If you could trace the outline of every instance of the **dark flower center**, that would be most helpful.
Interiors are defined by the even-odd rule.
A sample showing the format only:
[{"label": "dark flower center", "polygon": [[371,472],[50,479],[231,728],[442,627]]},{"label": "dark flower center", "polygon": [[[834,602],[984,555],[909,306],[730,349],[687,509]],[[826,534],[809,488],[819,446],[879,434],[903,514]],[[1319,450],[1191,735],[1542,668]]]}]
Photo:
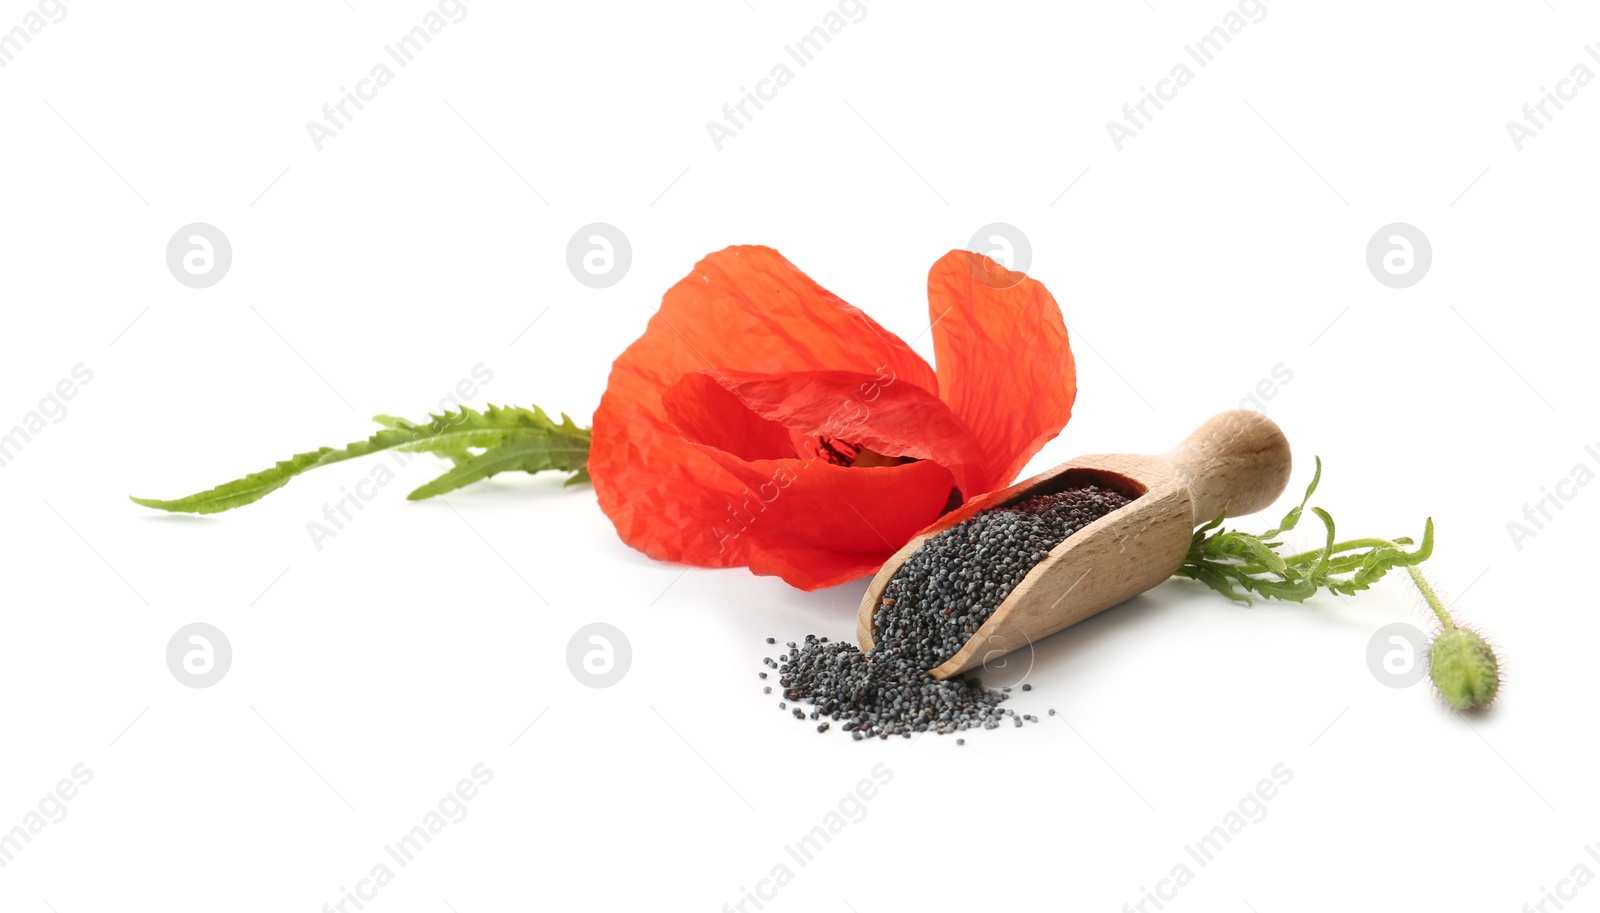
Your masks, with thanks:
[{"label": "dark flower center", "polygon": [[854,465],[862,450],[860,446],[849,442],[825,436],[818,436],[815,458],[836,465],[846,467]]},{"label": "dark flower center", "polygon": [[906,456],[893,456],[882,454],[856,443],[833,437],[822,435],[817,437],[813,458],[835,465],[846,467],[873,467],[901,465],[918,461],[917,458]]},{"label": "dark flower center", "polygon": [[[813,458],[841,467],[864,467],[891,466],[917,462],[917,458],[906,456],[890,456],[881,454],[855,443],[823,435],[818,435]],[[960,488],[952,487],[946,504],[941,511],[941,515],[957,508],[965,501]]]}]

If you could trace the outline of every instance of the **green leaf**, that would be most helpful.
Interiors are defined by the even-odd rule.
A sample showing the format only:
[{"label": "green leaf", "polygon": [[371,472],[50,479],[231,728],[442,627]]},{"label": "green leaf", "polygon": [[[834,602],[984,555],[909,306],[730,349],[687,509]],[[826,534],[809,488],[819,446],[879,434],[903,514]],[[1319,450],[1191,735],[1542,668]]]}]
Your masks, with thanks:
[{"label": "green leaf", "polygon": [[589,449],[588,431],[579,428],[563,413],[561,425],[555,424],[536,406],[528,423],[523,423],[508,432],[501,442],[481,453],[457,460],[453,469],[408,494],[408,500],[418,500],[451,491],[506,471],[520,471],[535,473],[546,470],[562,470],[582,473],[584,480],[588,478],[585,466]]},{"label": "green leaf", "polygon": [[1414,552],[1405,552],[1402,546],[1413,544],[1406,536],[1392,540],[1373,538],[1337,542],[1333,517],[1319,506],[1310,509],[1325,525],[1326,535],[1322,548],[1284,557],[1276,551],[1282,544],[1276,537],[1295,528],[1321,478],[1320,458],[1316,460],[1316,470],[1301,502],[1287,513],[1277,528],[1258,534],[1220,528],[1225,514],[1197,529],[1188,556],[1176,575],[1198,580],[1233,600],[1250,603],[1249,594],[1301,603],[1323,588],[1346,596],[1368,588],[1392,568],[1416,565],[1431,555],[1433,534],[1431,518],[1427,521],[1422,543]]},{"label": "green leaf", "polygon": [[270,468],[195,494],[172,500],[131,498],[135,503],[161,511],[212,514],[249,504],[286,485],[293,477],[315,468],[383,451],[428,452],[450,459],[455,467],[407,496],[414,500],[447,492],[502,472],[516,470],[534,473],[546,470],[573,472],[566,484],[588,481],[586,467],[591,431],[578,426],[563,413],[558,424],[539,408],[489,406],[482,412],[468,408],[431,415],[426,424],[381,414],[373,420],[384,427],[367,439],[338,448],[325,447],[296,455]]},{"label": "green leaf", "polygon": [[1297,524],[1309,499],[1319,484],[1322,468],[1320,456],[1316,456],[1314,474],[1299,505],[1290,510],[1280,522],[1278,527],[1261,534],[1261,538],[1272,538],[1283,532],[1293,529]]}]

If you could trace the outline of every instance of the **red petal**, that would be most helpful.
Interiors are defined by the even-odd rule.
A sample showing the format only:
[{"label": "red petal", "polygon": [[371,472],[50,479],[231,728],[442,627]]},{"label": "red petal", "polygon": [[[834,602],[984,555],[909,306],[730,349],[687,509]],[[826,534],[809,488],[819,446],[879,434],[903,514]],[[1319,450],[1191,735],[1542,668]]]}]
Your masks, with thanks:
[{"label": "red petal", "polygon": [[691,441],[711,446],[745,460],[798,458],[793,433],[784,425],[759,415],[735,393],[708,373],[689,373],[664,392],[662,400],[667,416],[683,437]]},{"label": "red petal", "polygon": [[903,342],[859,311],[826,291],[773,250],[760,247],[732,247],[705,257],[691,274],[670,289],[643,334],[615,361],[606,391],[595,414],[588,466],[600,505],[624,541],[654,558],[717,566],[746,564],[746,537],[724,545],[710,528],[745,487],[706,454],[683,439],[667,416],[662,394],[683,375],[714,367],[766,373],[829,370],[891,370],[899,380],[931,392],[938,388],[932,369]]},{"label": "red petal", "polygon": [[742,492],[727,504],[715,527],[724,547],[741,546],[753,573],[779,576],[795,587],[811,590],[867,575],[943,512],[954,480],[948,470],[930,461],[872,468],[849,468],[812,460],[741,460],[715,448],[700,447],[742,482]]},{"label": "red petal", "polygon": [[1008,271],[981,254],[953,250],[934,264],[927,279],[940,397],[972,431],[993,472],[986,489],[1002,488],[1017,476],[1035,453],[1067,424],[1076,393],[1075,366],[1060,308],[1043,285],[1019,272]]},{"label": "red petal", "polygon": [[790,542],[778,542],[773,547],[753,553],[750,570],[757,575],[778,577],[796,588],[809,591],[835,586],[875,574],[878,569],[893,553],[871,556],[856,555],[809,547]]},{"label": "red petal", "polygon": [[[781,425],[812,446],[820,435],[868,448],[878,454],[933,461],[949,469],[962,493],[978,494],[987,477],[984,456],[977,448],[971,432],[936,396],[916,386],[899,383],[892,374],[867,375],[849,372],[803,372],[775,375],[720,370],[706,373],[760,420]],[[751,459],[756,455],[753,449],[740,452],[717,440],[685,432],[687,437]],[[743,426],[724,416],[725,431],[716,437],[733,442],[732,430]],[[704,389],[704,381],[695,381],[694,388]]]}]

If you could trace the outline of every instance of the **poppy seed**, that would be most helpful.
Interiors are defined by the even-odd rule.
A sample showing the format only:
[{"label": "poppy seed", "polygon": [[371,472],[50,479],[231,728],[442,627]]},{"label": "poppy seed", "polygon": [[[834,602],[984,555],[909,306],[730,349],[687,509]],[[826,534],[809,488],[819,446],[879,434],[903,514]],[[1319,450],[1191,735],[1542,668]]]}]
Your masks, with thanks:
[{"label": "poppy seed", "polygon": [[1094,484],[1032,497],[1016,504],[981,512],[938,533],[907,559],[889,581],[874,617],[874,641],[915,645],[929,661],[926,669],[935,667],[957,653],[1050,550],[1086,525],[1129,503],[1128,497]]},{"label": "poppy seed", "polygon": [[891,576],[874,617],[874,650],[863,654],[855,645],[807,635],[799,645],[792,641],[776,664],[792,701],[809,703],[815,708],[810,719],[841,719],[854,740],[933,731],[942,734],[976,728],[995,729],[1008,715],[1016,727],[1039,718],[999,707],[1012,689],[985,690],[976,677],[936,680],[928,672],[957,653],[1041,559],[1066,538],[1131,500],[1099,485],[1086,485],[976,514],[932,537]]}]

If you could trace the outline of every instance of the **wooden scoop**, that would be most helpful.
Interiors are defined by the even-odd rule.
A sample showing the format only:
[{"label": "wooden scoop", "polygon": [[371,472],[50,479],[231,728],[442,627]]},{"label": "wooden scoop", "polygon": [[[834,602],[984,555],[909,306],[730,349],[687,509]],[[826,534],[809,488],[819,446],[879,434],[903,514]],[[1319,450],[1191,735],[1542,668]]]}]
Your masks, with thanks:
[{"label": "wooden scoop", "polygon": [[1272,504],[1286,488],[1292,466],[1288,442],[1276,423],[1253,411],[1233,410],[1215,415],[1175,448],[1162,455],[1095,455],[1079,457],[1003,490],[972,499],[911,540],[882,566],[869,586],[858,612],[858,640],[864,652],[873,649],[874,617],[886,585],[905,561],[931,537],[979,512],[1093,482],[1115,490],[1134,500],[1061,541],[1027,574],[965,645],[930,673],[938,680],[966,672],[1098,613],[1161,583],[1182,567],[1195,527],[1225,512],[1230,516],[1250,515]]}]

